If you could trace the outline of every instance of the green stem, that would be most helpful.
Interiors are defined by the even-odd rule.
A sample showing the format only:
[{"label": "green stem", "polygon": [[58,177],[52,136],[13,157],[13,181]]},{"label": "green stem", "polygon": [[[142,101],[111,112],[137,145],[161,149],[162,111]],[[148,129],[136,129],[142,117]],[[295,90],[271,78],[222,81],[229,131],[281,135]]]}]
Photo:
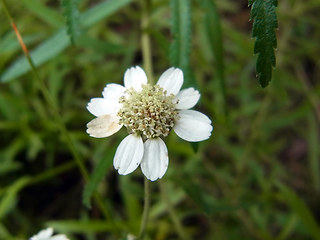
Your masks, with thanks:
[{"label": "green stem", "polygon": [[178,233],[180,239],[186,240],[190,240],[191,239],[186,233],[173,207],[169,198],[169,197],[166,184],[165,184],[162,179],[159,183],[160,188],[162,197],[164,201],[167,206],[167,210],[168,210],[170,216],[177,233]]},{"label": "green stem", "polygon": [[[9,11],[7,4],[5,0],[1,0],[3,4],[4,9],[9,20],[13,28],[26,58],[30,66],[35,77],[39,84],[41,92],[49,105],[53,111],[54,117],[58,124],[59,128],[68,147],[86,183],[89,179],[89,175],[86,169],[82,159],[76,149],[72,139],[65,126],[61,114],[60,114],[56,103],[53,99],[49,91],[44,82],[40,77],[37,71],[36,67],[22,38],[19,32]],[[101,199],[101,198],[98,194],[94,194],[94,198],[103,214],[104,214],[106,218],[110,219],[112,222],[112,219],[109,214]]]},{"label": "green stem", "polygon": [[151,0],[144,0],[143,3],[141,17],[141,26],[142,30],[141,41],[142,50],[143,62],[143,66],[146,72],[148,79],[149,83],[154,84],[153,72],[152,61],[151,45],[149,33],[150,25],[150,20],[151,4]]},{"label": "green stem", "polygon": [[140,229],[139,237],[138,239],[142,240],[145,234],[146,227],[147,225],[149,212],[150,206],[150,184],[148,179],[146,178],[144,178],[144,206],[142,219]]},{"label": "green stem", "polygon": [[7,3],[6,4],[5,0],[2,0],[2,3],[4,8],[3,8],[8,18],[11,23],[13,22],[13,19],[10,13],[9,14]]},{"label": "green stem", "polygon": [[[151,5],[151,0],[143,0],[142,3],[141,24],[142,32],[141,39],[141,43],[143,62],[143,66],[148,78],[148,83],[154,84],[153,72],[152,63],[152,59],[151,46],[149,32],[150,19]],[[144,206],[142,219],[140,229],[139,237],[138,239],[142,240],[144,237],[148,220],[150,204],[150,184],[148,179],[144,177]]]}]

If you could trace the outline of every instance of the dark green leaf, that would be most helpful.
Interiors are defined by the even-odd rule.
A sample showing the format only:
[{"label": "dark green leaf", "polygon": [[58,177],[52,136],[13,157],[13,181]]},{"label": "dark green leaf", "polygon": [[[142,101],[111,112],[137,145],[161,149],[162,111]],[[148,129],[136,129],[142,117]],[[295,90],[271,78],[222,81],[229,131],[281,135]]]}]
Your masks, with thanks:
[{"label": "dark green leaf", "polygon": [[75,42],[77,38],[80,34],[81,32],[79,24],[79,20],[80,14],[78,10],[78,7],[80,0],[61,0],[61,5],[63,10],[63,14],[65,17],[66,21],[67,31],[70,37],[72,44],[75,44]]},{"label": "dark green leaf", "polygon": [[190,143],[194,152],[197,153],[199,149],[199,142],[192,142]]},{"label": "dark green leaf", "polygon": [[277,45],[277,41],[276,37],[275,30],[278,26],[277,16],[275,11],[277,4],[277,0],[250,0],[248,5],[251,5],[251,19],[254,20],[252,34],[253,37],[256,38],[254,49],[254,53],[258,55],[256,66],[256,70],[259,83],[263,87],[267,86],[271,80],[272,74],[272,67],[275,67],[276,63],[276,57],[275,59],[274,49]]}]

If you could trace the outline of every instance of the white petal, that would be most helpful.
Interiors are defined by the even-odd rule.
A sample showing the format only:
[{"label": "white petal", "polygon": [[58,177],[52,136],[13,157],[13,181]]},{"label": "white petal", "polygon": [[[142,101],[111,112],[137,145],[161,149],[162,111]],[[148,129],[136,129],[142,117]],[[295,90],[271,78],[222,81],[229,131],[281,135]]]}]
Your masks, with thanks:
[{"label": "white petal", "polygon": [[49,239],[49,237],[53,234],[53,230],[52,228],[49,228],[42,230],[37,234],[35,236],[31,237],[31,240],[44,240]]},{"label": "white petal", "polygon": [[92,98],[88,104],[87,107],[88,111],[92,114],[97,117],[109,114],[113,114],[118,112],[119,111],[121,106],[118,100],[111,100],[103,98]]},{"label": "white petal", "polygon": [[161,178],[165,173],[167,169],[169,160],[168,157],[168,153],[167,148],[165,144],[161,138],[156,138],[158,139],[148,139],[144,144],[144,153],[143,158],[141,162],[141,168],[143,173],[149,180],[154,181]]},{"label": "white petal", "polygon": [[177,135],[181,138],[190,142],[195,142],[202,141],[207,139],[211,136],[211,132],[213,128],[211,125],[211,120],[205,115],[197,111],[191,110],[180,110],[179,113],[180,119],[178,120],[173,128]]},{"label": "white petal", "polygon": [[198,91],[193,88],[188,88],[180,91],[177,95],[174,100],[174,102],[177,102],[176,109],[188,109],[194,107],[197,103],[200,98],[200,94],[199,91]]},{"label": "white petal", "polygon": [[94,119],[87,124],[87,132],[91,137],[100,138],[107,137],[112,135],[118,131],[119,131],[122,126],[118,124],[119,120],[119,118],[115,115],[105,115]]},{"label": "white petal", "polygon": [[107,84],[102,93],[103,97],[107,99],[111,99],[116,100],[118,101],[121,96],[124,95],[125,87],[121,86],[122,85],[111,83],[113,84]]},{"label": "white petal", "polygon": [[124,77],[124,84],[126,88],[128,88],[133,87],[136,91],[140,91],[142,88],[142,84],[146,84],[147,82],[147,77],[144,71],[138,66],[134,67],[130,67],[132,68],[126,70]]},{"label": "white petal", "polygon": [[115,155],[113,164],[115,169],[119,171],[117,172],[122,175],[126,175],[134,171],[139,165],[141,161],[143,154],[144,148],[142,138],[138,136],[132,134],[127,136],[127,137],[123,139],[118,147]]},{"label": "white petal", "polygon": [[157,83],[157,85],[161,86],[163,89],[167,91],[167,95],[173,94],[176,95],[180,90],[183,83],[183,72],[178,68],[171,67],[162,74],[159,79]]}]

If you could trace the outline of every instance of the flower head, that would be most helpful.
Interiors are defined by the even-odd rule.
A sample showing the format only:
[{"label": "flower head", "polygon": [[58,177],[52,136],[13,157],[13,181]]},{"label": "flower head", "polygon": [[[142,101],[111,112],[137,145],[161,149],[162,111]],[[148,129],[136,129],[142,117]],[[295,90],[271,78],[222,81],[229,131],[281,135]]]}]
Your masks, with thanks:
[{"label": "flower head", "polygon": [[44,230],[42,230],[37,234],[30,238],[30,240],[69,240],[65,235],[61,234],[56,235],[52,236],[53,232],[53,230],[52,228],[48,228]]},{"label": "flower head", "polygon": [[192,142],[196,142],[205,140],[209,138],[212,130],[211,121],[207,116],[197,111],[189,109],[195,106],[200,97],[200,93],[193,88],[188,88],[180,91],[183,81],[183,72],[177,68],[170,68],[161,75],[156,85],[153,86],[147,83],[147,78],[145,73],[140,67],[136,66],[129,69],[125,72],[124,79],[124,86],[117,84],[107,84],[102,93],[103,98],[92,98],[88,104],[87,108],[91,113],[97,117],[87,124],[87,132],[90,136],[98,138],[108,137],[118,131],[123,125],[127,128],[129,135],[123,139],[117,149],[114,159],[114,167],[118,170],[119,174],[124,175],[131,173],[140,165],[143,173],[149,180],[154,181],[162,177],[165,173],[167,169],[169,160],[167,148],[163,140],[170,132],[173,129],[180,138]]}]

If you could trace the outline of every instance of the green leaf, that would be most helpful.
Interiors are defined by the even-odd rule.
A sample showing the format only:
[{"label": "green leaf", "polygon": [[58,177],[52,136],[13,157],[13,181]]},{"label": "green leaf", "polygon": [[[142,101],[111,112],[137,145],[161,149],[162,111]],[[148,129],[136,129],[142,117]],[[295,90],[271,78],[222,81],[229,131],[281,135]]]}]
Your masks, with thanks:
[{"label": "green leaf", "polygon": [[112,159],[113,152],[109,151],[99,162],[95,167],[95,168],[89,181],[86,185],[84,189],[83,196],[83,200],[82,198],[83,203],[86,207],[91,208],[90,199],[94,192],[97,188],[102,179],[105,175],[107,170],[111,167],[112,163],[111,159]]},{"label": "green leaf", "polygon": [[277,185],[280,191],[279,195],[282,200],[283,201],[297,214],[301,221],[301,222],[314,238],[315,239],[319,240],[320,238],[320,229],[318,224],[311,212],[307,206],[304,202],[296,193],[286,186],[280,183],[277,184]]},{"label": "green leaf", "polygon": [[277,41],[276,37],[275,30],[278,26],[277,16],[275,11],[277,4],[277,0],[249,0],[249,6],[251,6],[251,20],[254,20],[252,33],[252,37],[256,38],[254,49],[254,53],[259,55],[258,56],[256,64],[256,69],[258,80],[260,84],[263,88],[267,86],[271,80],[272,74],[272,67],[275,67],[276,61],[274,50],[277,46]]},{"label": "green leaf", "polygon": [[[31,56],[36,66],[39,66],[44,63],[53,58],[63,51],[67,47],[70,45],[69,37],[67,34],[66,28],[62,28],[48,40],[39,46],[35,49],[30,52]],[[117,10],[131,2],[133,0],[110,0],[101,3],[93,7],[80,15],[80,27],[87,28],[91,26],[104,18],[109,16]],[[29,71],[30,71],[30,67],[27,61],[23,55],[15,61],[9,68],[0,75],[0,82],[7,82],[16,78]]]},{"label": "green leaf", "polygon": [[61,0],[61,4],[63,11],[63,15],[65,16],[67,28],[67,31],[70,37],[72,44],[75,44],[76,39],[80,36],[81,32],[79,24],[80,13],[79,12],[78,7],[80,0]]},{"label": "green leaf", "polygon": [[197,153],[199,149],[199,142],[190,142],[191,145],[194,152],[195,153]]},{"label": "green leaf", "polygon": [[172,14],[172,26],[171,31],[173,36],[173,40],[170,46],[170,60],[172,65],[180,68],[183,70],[185,79],[184,86],[190,86],[194,84],[193,77],[193,73],[191,72],[190,65],[191,38],[191,5],[190,0],[171,0]]}]

